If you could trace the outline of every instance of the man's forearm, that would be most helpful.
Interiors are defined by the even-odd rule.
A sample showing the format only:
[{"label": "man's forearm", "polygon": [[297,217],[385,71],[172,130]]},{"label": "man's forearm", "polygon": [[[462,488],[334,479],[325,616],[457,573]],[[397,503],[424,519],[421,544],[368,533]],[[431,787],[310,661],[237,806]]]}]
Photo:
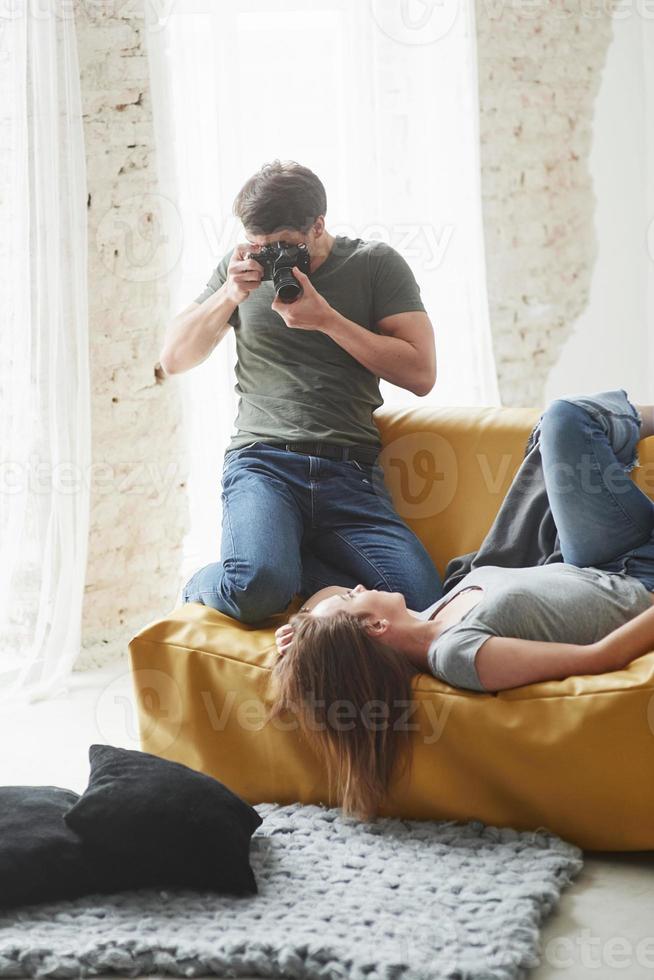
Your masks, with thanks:
[{"label": "man's forearm", "polygon": [[226,333],[229,326],[228,320],[238,305],[227,296],[225,284],[196,309],[175,318],[167,331],[160,359],[161,364],[166,374],[182,373],[203,362],[210,354]]},{"label": "man's forearm", "polygon": [[376,334],[332,310],[326,319],[322,331],[349,353],[376,376],[419,395],[427,394],[434,383],[426,377],[424,359],[419,352],[408,342],[399,338]]}]

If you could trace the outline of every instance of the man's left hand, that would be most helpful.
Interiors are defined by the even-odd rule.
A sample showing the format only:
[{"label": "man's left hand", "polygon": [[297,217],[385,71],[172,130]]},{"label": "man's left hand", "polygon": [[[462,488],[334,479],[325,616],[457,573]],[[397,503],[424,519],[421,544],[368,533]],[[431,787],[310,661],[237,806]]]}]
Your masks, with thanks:
[{"label": "man's left hand", "polygon": [[292,272],[304,290],[303,295],[293,303],[289,304],[281,302],[276,298],[270,306],[282,317],[289,328],[312,330],[323,330],[334,312],[330,305],[315,289],[307,276],[297,267],[293,267]]}]

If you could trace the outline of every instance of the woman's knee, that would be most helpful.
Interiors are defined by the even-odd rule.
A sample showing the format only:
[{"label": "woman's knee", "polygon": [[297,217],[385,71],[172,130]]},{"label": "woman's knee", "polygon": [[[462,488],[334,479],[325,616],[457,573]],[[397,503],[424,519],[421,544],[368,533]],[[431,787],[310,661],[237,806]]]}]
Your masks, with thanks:
[{"label": "woman's knee", "polygon": [[564,398],[557,398],[548,405],[541,417],[541,435],[549,436],[567,432],[572,428],[587,424],[590,418],[588,411],[582,406]]},{"label": "woman's knee", "polygon": [[[541,416],[540,435],[543,454],[551,460],[576,458],[592,448],[595,453],[602,440],[606,441],[606,451],[602,456],[605,466],[616,465],[630,471],[637,463],[637,448],[640,437],[640,424],[637,411],[633,409],[623,393],[608,393],[595,396],[580,396],[579,400],[562,398],[552,402]],[[622,401],[617,397],[622,395]]]}]

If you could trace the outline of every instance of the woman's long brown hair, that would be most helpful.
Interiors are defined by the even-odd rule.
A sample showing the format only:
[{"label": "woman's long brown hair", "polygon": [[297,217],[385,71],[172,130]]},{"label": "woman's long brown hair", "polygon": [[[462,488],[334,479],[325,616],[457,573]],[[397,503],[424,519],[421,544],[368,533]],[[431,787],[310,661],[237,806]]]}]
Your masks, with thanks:
[{"label": "woman's long brown hair", "polygon": [[268,717],[273,718],[287,710],[294,713],[302,731],[326,763],[330,791],[335,793],[345,812],[366,819],[374,818],[392,777],[400,774],[410,762],[410,733],[407,721],[412,694],[411,680],[417,671],[409,660],[367,634],[361,620],[349,612],[340,610],[331,617],[316,617],[297,612],[289,621],[294,627],[293,640],[272,671],[276,689],[276,701]]}]

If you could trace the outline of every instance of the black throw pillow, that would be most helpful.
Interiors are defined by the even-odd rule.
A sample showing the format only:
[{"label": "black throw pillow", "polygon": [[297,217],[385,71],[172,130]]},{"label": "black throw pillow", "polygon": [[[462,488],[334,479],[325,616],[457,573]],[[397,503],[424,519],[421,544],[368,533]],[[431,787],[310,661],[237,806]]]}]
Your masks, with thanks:
[{"label": "black throw pillow", "polygon": [[121,869],[114,860],[107,861],[103,853],[85,842],[65,823],[64,815],[80,796],[71,790],[52,786],[0,786],[0,908],[11,908],[20,905],[74,898],[90,893],[111,891],[134,886],[133,868]]},{"label": "black throw pillow", "polygon": [[240,895],[256,893],[257,886],[249,861],[250,838],[262,821],[256,810],[214,778],[183,765],[148,753],[94,743],[89,750],[91,769],[88,788],[66,813],[65,822],[86,842],[133,863],[143,881],[161,885],[203,888]]}]

